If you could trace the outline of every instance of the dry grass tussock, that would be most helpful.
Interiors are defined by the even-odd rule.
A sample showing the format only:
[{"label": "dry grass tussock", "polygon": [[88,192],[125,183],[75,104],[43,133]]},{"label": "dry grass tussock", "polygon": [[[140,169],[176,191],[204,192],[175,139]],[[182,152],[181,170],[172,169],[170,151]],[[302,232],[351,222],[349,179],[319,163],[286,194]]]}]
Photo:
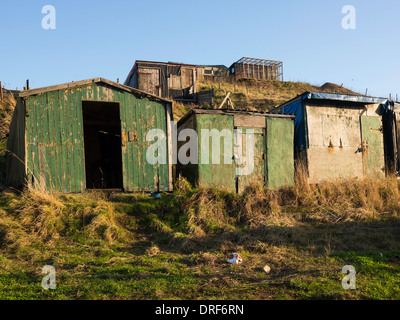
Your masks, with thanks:
[{"label": "dry grass tussock", "polygon": [[3,100],[0,99],[0,119],[1,117],[0,126],[0,139],[4,139],[9,130],[9,126],[11,122],[13,113],[16,103],[16,102],[13,95],[6,90],[4,90],[3,93]]},{"label": "dry grass tussock", "polygon": [[271,245],[298,245],[322,253],[334,250],[374,250],[378,248],[398,247],[392,233],[398,226],[400,215],[400,183],[394,176],[383,179],[365,178],[361,179],[339,180],[310,186],[303,175],[297,175],[295,186],[273,191],[254,185],[249,187],[244,194],[240,195],[216,189],[201,188],[190,192],[188,197],[183,197],[178,228],[171,225],[168,232],[171,236],[169,244],[184,251],[203,250],[210,248],[218,248],[224,252],[247,250],[254,250],[262,253]]},{"label": "dry grass tussock", "polygon": [[[26,242],[34,240],[46,243],[53,242],[63,237],[70,237],[76,240],[95,241],[101,240],[111,243],[117,240],[123,240],[129,237],[128,231],[122,225],[123,214],[117,211],[113,203],[101,199],[91,198],[88,196],[81,196],[63,195],[43,192],[32,189],[27,189],[19,196],[12,194],[3,194],[3,198],[7,199],[7,212],[1,210],[0,221],[0,234],[2,231],[2,240],[6,241],[8,245],[14,245],[18,246]],[[15,235],[19,232],[19,236]]]},{"label": "dry grass tussock", "polygon": [[384,220],[400,217],[400,183],[394,176],[383,179],[364,178],[360,179],[338,180],[315,185],[308,185],[305,173],[297,175],[295,187],[287,187],[277,191],[272,191],[255,185],[248,188],[245,194],[239,195],[224,193],[215,189],[200,189],[196,192],[184,203],[183,207],[188,217],[188,222],[190,229],[189,235],[196,237],[203,236],[217,230],[228,231],[238,227],[242,228],[257,229],[264,227],[274,226],[291,227],[305,221],[320,223],[366,222],[376,220]]},{"label": "dry grass tussock", "polygon": [[216,230],[227,230],[232,228],[231,225],[234,221],[233,217],[229,216],[229,210],[226,201],[226,199],[220,191],[215,189],[201,188],[196,192],[184,203],[183,208],[184,212],[187,214],[188,220],[189,234],[195,237],[202,237]]},{"label": "dry grass tussock", "polygon": [[400,182],[396,177],[392,176],[382,179],[367,177],[360,179],[338,179],[326,182],[316,185],[309,185],[307,179],[304,168],[298,168],[298,173],[296,179],[295,187],[290,190],[288,189],[279,191],[282,206],[293,206],[310,208],[314,218],[326,222],[334,222],[367,221],[372,219],[376,219],[380,220],[390,218],[398,218],[400,213]]},{"label": "dry grass tussock", "polygon": [[254,185],[249,187],[244,194],[238,195],[234,193],[214,188],[204,188],[194,189],[183,180],[179,181],[180,188],[175,194],[163,196],[161,200],[153,200],[144,196],[131,196],[126,200],[110,200],[101,195],[64,195],[47,193],[28,189],[20,195],[3,193],[0,198],[3,210],[0,209],[0,245],[19,246],[35,241],[49,243],[64,239],[86,243],[102,241],[108,243],[132,240],[137,230],[136,219],[140,219],[143,228],[160,235],[172,236],[173,241],[190,246],[198,240],[205,239],[209,236],[221,235],[222,240],[245,243],[247,237],[258,234],[280,237],[285,235],[277,234],[287,232],[305,224],[333,224],[390,220],[400,217],[400,182],[394,177],[379,180],[370,178],[332,181],[316,185],[309,185],[304,174],[300,172],[297,176],[295,186],[273,191]]}]

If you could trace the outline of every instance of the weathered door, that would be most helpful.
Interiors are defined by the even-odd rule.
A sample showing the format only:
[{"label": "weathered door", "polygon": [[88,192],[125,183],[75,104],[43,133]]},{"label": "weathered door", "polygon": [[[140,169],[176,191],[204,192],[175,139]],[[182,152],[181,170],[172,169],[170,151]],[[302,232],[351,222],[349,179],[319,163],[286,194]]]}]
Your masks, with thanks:
[{"label": "weathered door", "polygon": [[[263,128],[237,128],[237,130],[242,130],[242,141],[237,141],[235,147],[240,149],[234,151],[237,159],[236,167],[244,169],[247,167],[250,170],[244,170],[245,174],[236,175],[237,192],[241,193],[245,192],[246,188],[253,184],[264,186],[265,182],[265,155],[264,142],[265,132]],[[252,142],[250,137],[253,131],[254,143],[254,157],[247,154],[248,148],[248,144]],[[249,159],[252,162],[254,158],[253,164],[248,163]],[[251,156],[252,160],[249,156]]]},{"label": "weathered door", "polygon": [[383,134],[382,131],[382,121],[380,117],[365,116],[361,116],[362,141],[363,163],[364,171],[364,175],[371,176],[380,177],[384,176],[385,169],[384,166]]},{"label": "weathered door", "polygon": [[[181,71],[182,85],[182,89],[192,88],[193,86],[193,70],[191,69],[182,68]],[[192,91],[191,93],[193,93]]]},{"label": "weathered door", "polygon": [[287,185],[292,186],[294,182],[294,122],[290,119],[270,118],[266,118],[266,165],[267,187],[271,189],[278,189]]},{"label": "weathered door", "polygon": [[124,92],[124,97],[121,97],[122,101],[121,106],[122,145],[123,175],[124,179],[123,183],[125,192],[132,192],[143,191],[147,192],[158,191],[171,191],[169,177],[170,169],[168,156],[165,152],[161,164],[158,160],[155,164],[150,163],[146,153],[157,158],[159,152],[154,150],[154,146],[158,140],[157,137],[148,139],[152,129],[157,129],[166,134],[168,139],[162,139],[161,144],[165,147],[164,151],[169,152],[168,138],[171,133],[167,128],[167,122],[166,107],[163,103],[140,98]]},{"label": "weathered door", "polygon": [[160,70],[156,68],[140,68],[138,71],[138,89],[156,95],[161,95],[160,88]]},{"label": "weathered door", "polygon": [[234,124],[232,116],[218,115],[205,115],[198,115],[196,119],[196,126],[199,137],[199,185],[210,187],[224,187],[231,191],[235,191],[235,166],[233,158],[233,147],[234,139],[233,134]]}]

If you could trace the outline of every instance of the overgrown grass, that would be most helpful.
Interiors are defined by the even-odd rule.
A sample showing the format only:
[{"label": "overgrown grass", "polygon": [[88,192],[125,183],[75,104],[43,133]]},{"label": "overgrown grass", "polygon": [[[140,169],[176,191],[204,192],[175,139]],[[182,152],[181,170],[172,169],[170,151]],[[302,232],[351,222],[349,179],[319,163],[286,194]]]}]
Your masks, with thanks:
[{"label": "overgrown grass", "polygon": [[259,111],[266,112],[303,93],[307,91],[314,91],[345,94],[357,94],[350,90],[332,83],[327,83],[322,86],[313,85],[308,83],[300,82],[287,82],[268,80],[261,80],[244,79],[234,82],[215,82],[205,81],[197,83],[197,91],[207,91],[213,88],[215,97],[215,105],[218,106],[221,104],[228,92],[232,93],[230,97],[236,109],[243,109],[251,111]]},{"label": "overgrown grass", "polygon": [[[365,178],[360,180],[338,181],[311,187],[300,178],[294,187],[274,192],[253,185],[243,196],[216,189],[195,189],[184,180],[178,181],[176,191],[156,199],[144,194],[113,194],[91,193],[83,195],[59,195],[27,190],[20,194],[5,192],[0,195],[0,299],[248,299],[400,299],[400,284],[397,275],[400,271],[399,195],[400,185],[397,179],[374,180]],[[57,290],[45,291],[41,286],[41,267],[53,264],[57,273]],[[346,291],[341,287],[342,269],[346,265],[353,265],[357,272],[357,290]],[[233,266],[226,264],[226,255],[238,251],[244,258],[243,265]],[[267,263],[272,269],[268,275],[262,269]]]},{"label": "overgrown grass", "polygon": [[3,100],[0,99],[0,184],[3,184],[5,181],[5,172],[6,168],[5,159],[5,154],[7,139],[7,135],[9,131],[9,128],[12,118],[13,111],[15,107],[16,102],[12,94],[5,89],[3,92]]}]

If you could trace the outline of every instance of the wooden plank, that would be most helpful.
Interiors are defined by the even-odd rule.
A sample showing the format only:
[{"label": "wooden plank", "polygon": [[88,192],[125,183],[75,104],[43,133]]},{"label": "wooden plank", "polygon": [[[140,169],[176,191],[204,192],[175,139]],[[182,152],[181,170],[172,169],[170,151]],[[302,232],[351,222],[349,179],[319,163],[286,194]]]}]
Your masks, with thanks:
[{"label": "wooden plank", "polygon": [[78,132],[77,139],[78,139],[77,144],[78,146],[77,150],[79,155],[79,168],[78,166],[79,174],[79,191],[84,192],[86,188],[86,180],[85,161],[84,142],[83,121],[82,98],[82,90],[78,87],[77,94],[76,106],[77,118],[77,134]]},{"label": "wooden plank", "polygon": [[[249,155],[247,155],[247,148],[249,141],[249,131],[253,131],[254,145],[254,154],[253,171],[247,175],[244,174],[236,177],[238,182],[237,191],[241,193],[245,192],[247,188],[253,184],[257,184],[263,186],[265,183],[264,179],[265,173],[265,161],[263,156],[265,153],[264,138],[265,134],[263,129],[254,130],[253,128],[237,128],[242,130],[242,139],[241,144],[238,145],[242,147],[241,154],[244,159],[248,159]],[[250,164],[245,162],[241,164],[236,164],[236,168],[249,168]]]},{"label": "wooden plank", "polygon": [[169,181],[168,158],[169,160],[168,153],[168,140],[166,116],[166,108],[162,105],[158,103],[154,102],[153,103],[156,112],[157,120],[157,128],[161,129],[165,134],[165,145],[166,149],[164,150],[167,152],[163,155],[167,164],[159,164],[157,165],[159,181],[160,181],[159,185],[160,191],[169,191]]},{"label": "wooden plank", "polygon": [[172,105],[168,102],[165,106],[166,122],[167,131],[166,129],[167,138],[168,160],[168,185],[169,191],[173,191],[173,149],[172,132],[171,121],[173,120]]},{"label": "wooden plank", "polygon": [[[162,129],[159,122],[159,111],[155,102],[149,101],[148,107],[148,112],[150,115],[150,123],[148,129],[147,127],[147,132],[151,129]],[[162,181],[162,164],[158,163],[154,165],[149,164],[149,166],[152,170],[153,182],[153,190],[159,191],[158,190],[159,186],[161,189]]]},{"label": "wooden plank", "polygon": [[228,93],[221,104],[220,103],[219,109],[221,109],[225,104],[228,100],[231,94],[231,92],[228,92]]},{"label": "wooden plank", "polygon": [[145,138],[143,134],[143,126],[145,114],[143,108],[143,103],[142,99],[138,99],[137,102],[137,119],[140,119],[140,124],[139,121],[137,125],[138,137],[138,147],[137,168],[135,165],[135,167],[138,173],[138,190],[144,190],[145,188],[145,169],[143,161],[145,161],[146,157],[144,153],[146,142],[144,138]]},{"label": "wooden plank", "polygon": [[[41,118],[43,133],[43,139],[42,143],[46,146],[49,145],[50,141],[49,124],[49,106],[47,97],[48,93],[47,93],[40,95],[41,99],[40,101],[41,103]],[[48,164],[46,164],[46,169],[48,169]]]},{"label": "wooden plank", "polygon": [[[147,99],[145,99],[146,101],[146,111],[148,118],[148,125],[146,129],[146,136],[150,129],[158,129],[157,126],[157,115],[155,107],[154,102]],[[157,190],[157,186],[159,183],[159,165],[157,164],[153,165],[149,163],[146,158],[146,161],[151,179],[149,179],[149,190],[152,191]],[[153,141],[149,142],[149,146],[154,143]]]},{"label": "wooden plank", "polygon": [[[207,151],[207,145],[203,144],[202,129],[207,129],[209,130],[216,129],[220,131],[226,129],[231,130],[232,134],[232,147],[234,142],[233,132],[234,128],[233,122],[233,116],[202,115],[198,115],[196,118],[196,129],[199,136],[199,163],[198,167],[199,177],[199,184],[203,186],[210,187],[214,186],[219,187],[225,187],[229,190],[234,191],[236,190],[235,179],[236,178],[235,165],[233,160],[231,164],[224,164],[224,143],[222,138],[220,142],[220,164],[213,164],[212,160],[215,150],[212,145],[212,139],[209,140],[209,147]],[[203,157],[202,159],[203,149],[206,155],[208,151],[208,165]],[[233,149],[232,153],[231,157],[233,157]]]},{"label": "wooden plank", "polygon": [[132,124],[133,126],[132,108],[133,100],[131,95],[125,93],[124,97],[125,103],[125,129],[124,133],[125,137],[124,138],[125,142],[124,142],[126,150],[127,160],[126,164],[127,168],[126,173],[127,184],[130,191],[133,191],[135,187],[134,180],[135,173],[136,171],[134,165],[135,165],[135,161],[133,156],[134,152],[134,142],[129,142],[128,135],[127,133],[133,130]]},{"label": "wooden plank", "polygon": [[268,188],[273,189],[278,189],[285,186],[293,186],[294,182],[294,122],[289,119],[282,119],[266,118],[266,137],[265,141],[266,147],[266,162],[267,184]]},{"label": "wooden plank", "polygon": [[26,99],[25,103],[27,115],[26,120],[26,142],[27,140],[26,149],[26,164],[27,182],[29,187],[32,183],[33,171],[34,167],[33,152],[33,145],[35,137],[35,133],[34,120],[34,115],[32,103],[32,99]]},{"label": "wooden plank", "polygon": [[237,127],[258,128],[265,128],[266,126],[265,116],[255,116],[249,115],[235,114],[234,117],[234,126]]},{"label": "wooden plank", "polygon": [[82,123],[82,146],[84,159],[83,157],[84,176],[84,190],[86,190],[88,186],[86,179],[87,177],[86,157],[86,153],[85,136],[84,126],[83,117],[83,102],[87,100],[87,87],[81,87],[81,97]]},{"label": "wooden plank", "polygon": [[132,125],[132,129],[136,136],[136,140],[132,143],[133,149],[132,158],[135,165],[133,168],[134,172],[134,179],[133,183],[134,187],[135,190],[139,190],[139,183],[140,185],[139,179],[140,175],[139,174],[139,167],[137,164],[137,160],[140,156],[139,151],[139,140],[138,135],[140,124],[140,117],[138,116],[139,112],[139,101],[140,99],[134,96],[131,96],[131,105],[130,103],[131,113],[133,118]]},{"label": "wooden plank", "polygon": [[40,187],[43,191],[50,187],[49,178],[50,174],[49,173],[49,167],[47,161],[47,157],[48,129],[48,116],[47,111],[48,107],[47,104],[46,93],[45,93],[38,96],[39,102],[39,115],[38,124],[40,127],[41,134],[40,137],[40,143],[38,143],[39,167],[39,175]]},{"label": "wooden plank", "polygon": [[155,180],[154,166],[150,164],[147,160],[146,154],[148,149],[152,143],[146,140],[148,131],[153,128],[152,124],[154,115],[150,111],[151,106],[148,99],[142,99],[145,116],[144,117],[145,121],[144,122],[145,125],[143,129],[143,135],[145,143],[145,148],[143,151],[143,155],[145,175],[145,185],[146,191],[154,191],[154,178]]},{"label": "wooden plank", "polygon": [[[159,188],[160,191],[164,191],[168,190],[168,176],[167,165],[159,163],[153,166],[153,172],[155,179],[154,191]],[[155,122],[151,125],[155,128],[162,130],[166,135],[166,129],[165,114],[163,114],[163,108],[158,102],[150,101],[151,105],[150,112],[154,114],[154,118]],[[167,160],[168,153],[161,155]],[[167,141],[165,141],[165,147],[167,147]]]},{"label": "wooden plank", "polygon": [[72,89],[66,91],[66,121],[67,121],[66,126],[67,133],[68,139],[68,171],[70,179],[69,185],[68,192],[74,192],[75,190],[76,179],[75,164],[74,136],[74,116],[73,118],[74,109],[73,94]]},{"label": "wooden plank", "polygon": [[384,159],[383,136],[380,130],[382,126],[382,122],[380,117],[370,116],[361,116],[362,139],[363,149],[363,161],[365,170],[364,174],[369,176],[384,177]]},{"label": "wooden plank", "polygon": [[72,138],[73,165],[74,179],[72,184],[72,188],[71,192],[80,192],[81,190],[80,185],[81,187],[81,179],[82,179],[80,170],[79,165],[80,159],[81,161],[81,156],[79,148],[78,119],[78,110],[80,102],[78,98],[79,92],[77,89],[71,89],[70,93],[71,107],[71,116],[72,124],[71,122]]},{"label": "wooden plank", "polygon": [[47,94],[48,119],[47,117],[48,125],[49,140],[47,143],[48,152],[48,156],[47,160],[50,168],[50,182],[52,190],[59,191],[60,185],[58,179],[58,173],[57,164],[58,166],[56,147],[57,146],[56,142],[55,119],[55,110],[54,106],[55,102],[55,92],[48,92]]},{"label": "wooden plank", "polygon": [[53,106],[54,114],[54,135],[55,147],[57,166],[57,181],[58,186],[57,187],[58,191],[63,192],[63,174],[64,170],[63,165],[62,142],[61,118],[60,114],[62,111],[60,107],[59,97],[61,92],[57,91],[54,91],[54,102]]},{"label": "wooden plank", "polygon": [[69,192],[70,188],[70,177],[69,156],[69,152],[68,145],[69,141],[68,132],[68,126],[67,113],[66,109],[68,108],[65,95],[66,95],[65,91],[59,90],[60,113],[61,133],[61,139],[62,143],[61,147],[62,153],[63,175],[63,192]]},{"label": "wooden plank", "polygon": [[100,95],[99,92],[99,88],[97,84],[93,84],[95,85],[91,86],[92,97],[91,100],[97,101],[101,101]]},{"label": "wooden plank", "polygon": [[41,126],[37,125],[40,119],[40,109],[39,100],[38,102],[39,97],[34,97],[33,100],[33,114],[34,116],[33,121],[34,121],[33,125],[35,128],[34,142],[32,146],[32,152],[33,160],[34,164],[33,169],[34,180],[32,186],[33,188],[37,188],[39,183],[39,172],[40,174],[39,165],[39,150],[38,146],[40,141],[41,141]]}]

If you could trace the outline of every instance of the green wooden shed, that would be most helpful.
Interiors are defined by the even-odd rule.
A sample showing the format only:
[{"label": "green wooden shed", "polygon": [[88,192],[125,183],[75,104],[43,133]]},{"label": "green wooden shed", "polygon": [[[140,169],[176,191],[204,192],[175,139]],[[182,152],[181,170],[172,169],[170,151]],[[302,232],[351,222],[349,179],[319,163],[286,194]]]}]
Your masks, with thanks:
[{"label": "green wooden shed", "polygon": [[[224,187],[232,191],[241,193],[254,182],[274,190],[287,185],[291,186],[294,182],[294,115],[284,115],[234,110],[206,109],[195,108],[186,114],[178,123],[178,147],[179,153],[177,173],[185,177],[194,185],[210,187]],[[186,128],[196,132],[197,140],[197,150],[187,150],[184,146],[191,142]],[[190,152],[197,153],[197,161],[186,162],[182,163],[182,155],[187,151],[188,157]],[[240,173],[240,168],[249,167],[249,163],[245,160],[247,156],[251,156],[254,167],[246,173]],[[247,148],[252,136],[254,143],[254,153],[250,154]],[[215,131],[216,135],[209,137],[211,130]],[[212,161],[216,156],[218,161]]]},{"label": "green wooden shed", "polygon": [[[172,191],[171,133],[172,105],[171,101],[101,78],[92,79],[36,89],[21,92],[16,106],[11,125],[7,147],[7,184],[16,187],[24,185],[37,189],[70,193],[77,193],[92,189],[122,190],[127,192],[144,191]],[[149,164],[146,157],[147,149],[155,142],[147,141],[146,136],[150,129],[160,129],[165,132],[166,156],[167,161],[163,164]]]}]

